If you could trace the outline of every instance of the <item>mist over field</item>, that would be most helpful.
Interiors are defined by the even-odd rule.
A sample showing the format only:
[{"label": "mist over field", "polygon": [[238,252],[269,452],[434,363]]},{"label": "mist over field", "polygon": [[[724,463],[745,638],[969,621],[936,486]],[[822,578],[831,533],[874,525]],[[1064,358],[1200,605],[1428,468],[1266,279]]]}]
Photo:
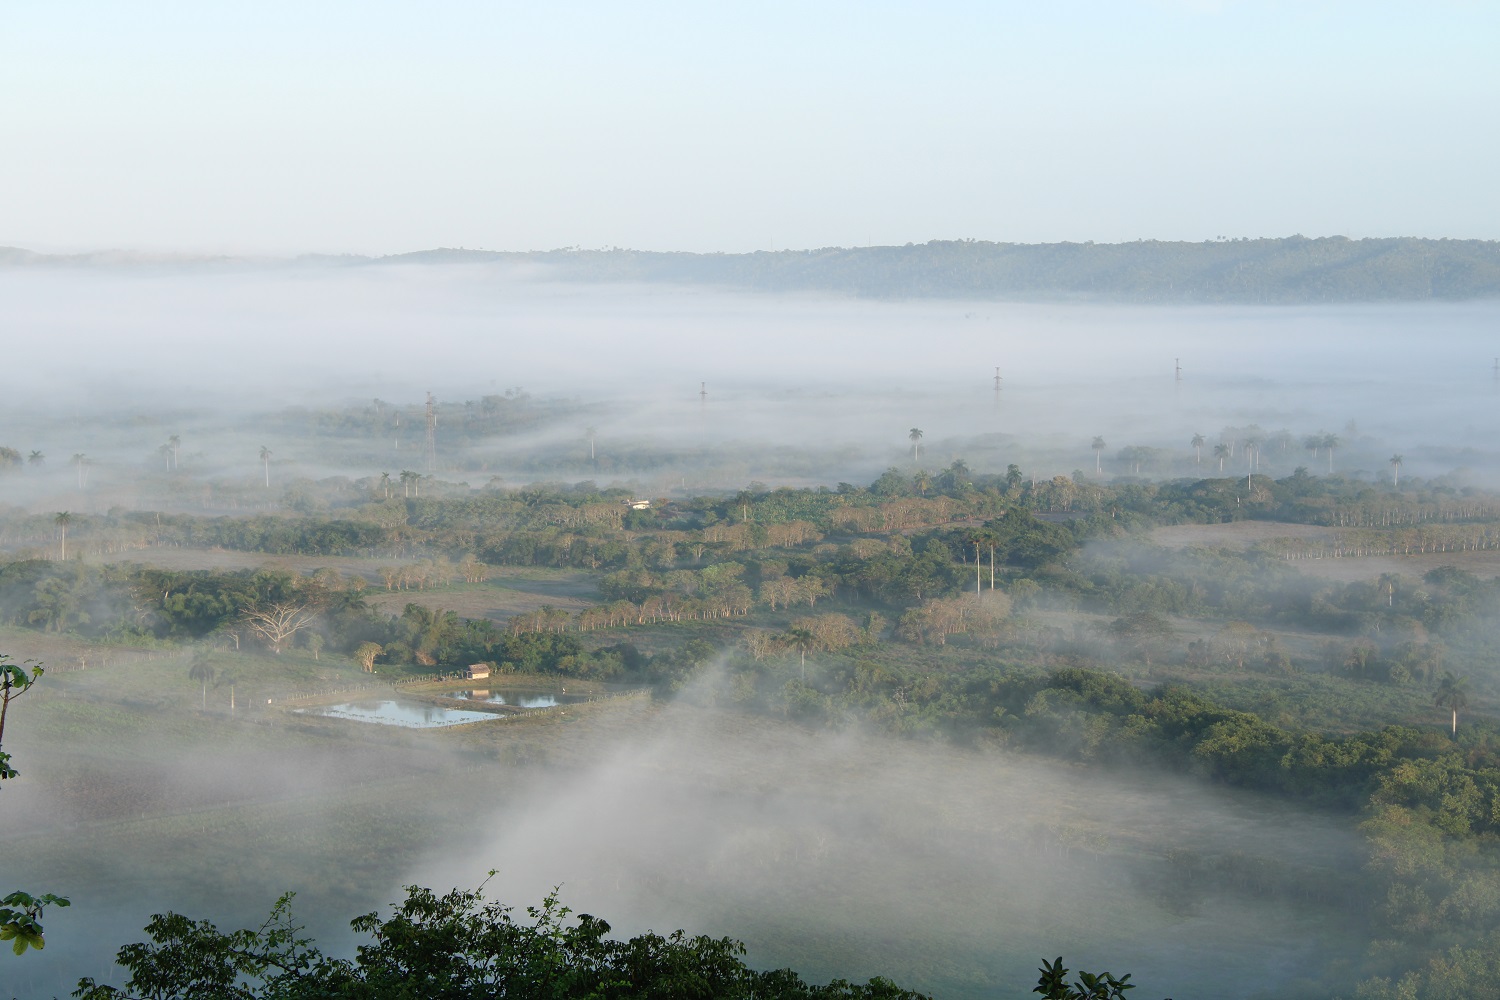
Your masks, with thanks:
[{"label": "mist over field", "polygon": [[[713,674],[675,704],[626,704],[563,743],[532,733],[503,734],[498,763],[462,738],[426,742],[354,731],[347,746],[305,747],[306,732],[265,733],[285,748],[244,732],[195,745],[180,721],[162,720],[172,751],[126,736],[114,752],[129,771],[48,787],[48,746],[23,736],[13,744],[42,779],[17,790],[0,828],[31,851],[25,878],[72,887],[75,907],[52,916],[48,945],[5,981],[21,997],[66,992],[80,975],[108,977],[114,947],[137,938],[149,914],[169,908],[230,927],[257,924],[280,892],[297,890],[296,912],[327,951],[349,946],[342,919],[400,898],[403,885],[474,886],[484,882],[489,897],[527,906],[557,887],[564,905],[605,916],[621,934],[678,929],[745,939],[756,966],[790,966],[817,978],[887,976],[942,997],[979,998],[1030,979],[1037,955],[1061,950],[1111,969],[1129,968],[1167,995],[1255,997],[1315,975],[1330,959],[1357,953],[1362,922],[1348,915],[1364,858],[1358,839],[1335,821],[1265,801],[1237,799],[1187,778],[1126,769],[1103,775],[1021,755],[896,742],[858,728],[828,734],[712,708]],[[51,699],[77,697],[85,680],[69,673]]]},{"label": "mist over field", "polygon": [[858,728],[827,736],[757,725],[700,707],[672,706],[656,720],[651,735],[614,745],[599,765],[547,775],[414,869],[422,884],[476,884],[492,866],[496,898],[539,899],[555,886],[574,909],[609,915],[621,934],[683,925],[747,938],[755,964],[788,964],[818,977],[887,975],[943,996],[992,997],[995,983],[1024,983],[1047,948],[1087,954],[1096,965],[1132,969],[1162,991],[1194,996],[1253,996],[1308,974],[1350,940],[1322,925],[1341,910],[1288,882],[1262,900],[1236,899],[1228,885],[1171,885],[1184,876],[1167,858],[1233,859],[1249,871],[1273,858],[1312,884],[1355,878],[1362,855],[1355,837],[1320,818],[1218,796],[1179,778],[1123,771],[1106,778],[1007,754],[972,754],[939,747],[894,745]]},{"label": "mist over field", "polygon": [[[1082,1000],[1090,973],[1128,974],[1140,1000],[1500,1000],[1500,201],[1494,195],[1500,3],[1302,4],[1191,0],[887,4],[156,2],[71,1],[0,6],[0,387],[0,998],[389,997],[560,994],[610,1000]],[[403,903],[426,899],[431,925],[397,927]],[[305,930],[325,961],[274,953]],[[1030,989],[1055,958],[1069,981]]]},{"label": "mist over field", "polygon": [[[778,296],[683,286],[593,285],[548,282],[544,273],[492,264],[329,267],[0,269],[6,329],[14,346],[11,435],[58,460],[76,452],[134,467],[150,463],[162,431],[186,435],[191,469],[227,472],[262,445],[308,464],[299,474],[367,475],[379,470],[292,445],[270,415],[278,410],[362,404],[376,398],[418,408],[428,391],[448,406],[517,388],[565,407],[571,414],[493,441],[486,465],[509,481],[529,474],[513,458],[526,449],[576,453],[588,426],[606,448],[646,440],[712,452],[728,447],[809,450],[819,461],[792,478],[806,483],[866,482],[909,453],[908,427],[925,431],[925,464],[938,468],[962,457],[974,468],[994,472],[1021,458],[1028,474],[1066,475],[1094,464],[1089,441],[1102,434],[1109,459],[1124,445],[1160,448],[1180,463],[1192,435],[1255,425],[1266,435],[1289,429],[1294,445],[1261,453],[1278,475],[1317,462],[1300,447],[1306,433],[1337,432],[1363,475],[1379,476],[1390,449],[1406,453],[1412,472],[1432,476],[1463,469],[1487,481],[1495,450],[1489,425],[1500,400],[1491,365],[1500,306],[1490,302],[1315,306],[1154,307],[947,301],[879,302],[813,295]],[[729,488],[778,473],[769,462],[753,460],[696,485]],[[1179,465],[1152,470],[1158,475],[1191,473]],[[439,429],[439,455],[456,460]],[[671,481],[673,470],[659,469],[659,489]],[[421,448],[413,427],[405,446]]]},{"label": "mist over field", "polygon": [[[544,269],[474,264],[243,264],[0,270],[13,403],[0,442],[19,457],[0,479],[4,652],[56,666],[6,732],[27,779],[6,789],[0,829],[31,853],[0,876],[72,895],[75,907],[48,916],[48,948],[5,984],[18,996],[64,994],[81,974],[119,980],[110,956],[163,908],[252,927],[284,890],[326,950],[349,951],[348,918],[399,899],[405,885],[474,886],[523,908],[559,885],[563,904],[605,917],[621,934],[678,929],[744,939],[753,966],[795,968],[815,981],[883,975],[941,998],[1022,994],[1043,954],[1133,974],[1156,996],[1326,997],[1329,969],[1370,965],[1372,848],[1338,789],[1336,810],[1225,784],[1208,754],[1116,760],[1096,748],[1117,723],[1077,722],[1069,670],[1121,678],[1109,698],[1222,698],[1225,713],[1339,738],[1393,722],[1426,726],[1438,664],[1471,664],[1478,698],[1496,697],[1481,652],[1499,633],[1487,617],[1443,649],[1432,604],[1500,573],[1482,529],[1457,553],[1392,541],[1364,562],[1292,566],[1290,553],[1354,550],[1333,522],[1240,521],[1246,504],[1326,475],[1345,499],[1367,493],[1433,509],[1500,484],[1497,302],[1267,306],[1169,306],[867,299],[688,286],[560,281]],[[547,613],[585,646],[531,681],[601,699],[526,718],[416,733],[302,713],[411,682],[424,712],[448,699],[454,672]],[[233,616],[236,586],[346,593],[364,616],[268,650]],[[1003,555],[994,632],[954,639],[923,621],[984,585],[977,526],[993,532],[1013,506],[1053,549]],[[840,583],[778,606],[774,585],[812,580],[820,560],[908,566],[885,584]],[[746,594],[745,610],[650,618],[650,594],[706,595],[721,565]],[[1125,528],[1118,510],[1157,489],[1211,495],[1216,506]],[[811,505],[847,499],[892,513],[884,528],[771,507],[783,489]],[[481,653],[418,641],[446,612],[495,630]],[[231,537],[253,519],[259,531],[322,524],[368,532],[359,543]],[[559,529],[621,546],[514,555],[506,533],[556,539]],[[808,530],[761,553],[725,533],[759,522]],[[805,643],[818,602],[845,645]],[[719,665],[666,682],[684,648]],[[1424,584],[1420,574],[1462,562],[1479,576]],[[1247,667],[1241,617],[1274,668]],[[1131,623],[1160,607],[1158,650]],[[628,614],[598,630],[585,617],[625,601]],[[425,453],[426,393],[436,401],[435,454]],[[628,521],[621,498],[670,501]],[[1369,688],[1341,703],[1355,659]],[[353,657],[371,636],[384,644],[361,671]],[[456,583],[477,552],[492,565]],[[594,656],[612,683],[585,681]]]}]

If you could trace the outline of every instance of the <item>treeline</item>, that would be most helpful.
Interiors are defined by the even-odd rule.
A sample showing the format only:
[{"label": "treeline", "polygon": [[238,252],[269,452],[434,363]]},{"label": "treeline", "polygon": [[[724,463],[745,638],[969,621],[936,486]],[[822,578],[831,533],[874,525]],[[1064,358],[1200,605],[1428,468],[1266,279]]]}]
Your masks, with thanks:
[{"label": "treeline", "polygon": [[[559,279],[592,282],[632,281],[707,284],[775,291],[821,291],[875,298],[1078,299],[1096,301],[1206,303],[1303,303],[1480,298],[1500,295],[1500,245],[1490,241],[1407,238],[1292,237],[1247,237],[1191,243],[1148,240],[1115,244],[1077,243],[1017,244],[970,240],[933,240],[923,244],[771,251],[740,254],[566,249],[524,252],[437,249],[377,258],[340,257],[337,265],[482,263],[543,266]],[[73,266],[95,262],[119,266],[120,260],[96,255],[51,255],[0,247],[0,264],[11,266]],[[315,255],[298,266],[323,267],[329,263]]]},{"label": "treeline", "polygon": [[964,240],[898,246],[723,254],[661,253],[624,250],[565,250],[525,253],[443,250],[397,255],[382,261],[533,263],[546,265],[561,277],[583,281],[656,281],[740,286],[772,291],[828,291],[874,298],[1034,298],[1137,302],[1222,303],[1301,303],[1478,298],[1500,294],[1500,243],[1470,240],[1306,238],[1298,237],[1182,242],[1011,244]]},{"label": "treeline", "polygon": [[[631,492],[587,483],[473,490],[448,483],[427,483],[422,494],[404,495],[376,477],[294,484],[308,496],[283,514],[228,516],[116,511],[106,515],[70,514],[68,549],[75,555],[117,555],[154,546],[214,547],[283,555],[401,557],[436,551],[458,560],[470,554],[489,564],[616,569],[633,565],[667,565],[686,555],[814,545],[830,537],[887,536],[947,524],[992,520],[1016,509],[1077,529],[1080,520],[1096,533],[1165,524],[1214,523],[1252,518],[1368,530],[1344,538],[1281,543],[1284,554],[1451,551],[1493,547],[1500,502],[1491,494],[1434,483],[1412,483],[1400,492],[1338,477],[1314,477],[1301,470],[1280,480],[1258,475],[1249,478],[1102,482],[1083,475],[1031,481],[1014,464],[1003,474],[975,474],[960,460],[938,473],[887,471],[865,488],[841,482],[837,489],[771,489],[755,484],[734,494],[656,500],[651,510],[631,510]],[[57,517],[12,510],[0,512],[0,543],[22,558],[53,558],[62,552]]]}]

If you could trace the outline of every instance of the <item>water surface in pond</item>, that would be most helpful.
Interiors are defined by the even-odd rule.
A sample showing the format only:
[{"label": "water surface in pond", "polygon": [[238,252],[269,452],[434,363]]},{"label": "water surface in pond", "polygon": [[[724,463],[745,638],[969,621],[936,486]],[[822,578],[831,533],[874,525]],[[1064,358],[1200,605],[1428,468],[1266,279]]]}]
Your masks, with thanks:
[{"label": "water surface in pond", "polygon": [[423,702],[392,698],[381,698],[297,709],[297,713],[347,719],[412,728],[435,728],[505,718],[494,713],[448,708]]},{"label": "water surface in pond", "polygon": [[590,700],[590,696],[560,692],[510,691],[493,691],[485,689],[452,692],[448,697],[470,701],[477,701],[526,709],[547,708]]}]

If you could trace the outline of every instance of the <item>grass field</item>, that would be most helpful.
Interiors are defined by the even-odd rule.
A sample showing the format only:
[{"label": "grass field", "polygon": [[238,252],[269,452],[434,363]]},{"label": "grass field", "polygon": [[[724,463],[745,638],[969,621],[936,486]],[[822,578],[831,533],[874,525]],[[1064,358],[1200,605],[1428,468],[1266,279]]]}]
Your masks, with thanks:
[{"label": "grass field", "polygon": [[[1455,566],[1487,580],[1500,576],[1500,551],[1419,553],[1405,556],[1359,556],[1294,560],[1289,565],[1308,575],[1345,583],[1375,579],[1387,574],[1417,578],[1440,566]],[[1149,533],[1153,542],[1166,548],[1177,549],[1199,546],[1246,549],[1258,544],[1284,538],[1330,542],[1338,537],[1339,530],[1317,526],[1260,521],[1241,521],[1216,524],[1169,525],[1156,528]]]}]

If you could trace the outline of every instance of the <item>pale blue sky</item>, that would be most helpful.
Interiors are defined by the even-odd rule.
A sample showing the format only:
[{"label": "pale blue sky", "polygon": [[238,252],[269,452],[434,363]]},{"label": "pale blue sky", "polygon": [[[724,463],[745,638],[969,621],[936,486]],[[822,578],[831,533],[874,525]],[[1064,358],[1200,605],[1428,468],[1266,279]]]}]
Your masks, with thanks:
[{"label": "pale blue sky", "polygon": [[966,238],[1024,242],[1346,234],[1500,238],[1500,200],[1492,191],[1500,144],[1500,3],[1057,2],[1041,3],[686,3],[320,2],[0,0],[0,244],[61,251],[123,246],[150,250],[388,253],[443,245],[537,250],[568,245],[731,251]]}]

